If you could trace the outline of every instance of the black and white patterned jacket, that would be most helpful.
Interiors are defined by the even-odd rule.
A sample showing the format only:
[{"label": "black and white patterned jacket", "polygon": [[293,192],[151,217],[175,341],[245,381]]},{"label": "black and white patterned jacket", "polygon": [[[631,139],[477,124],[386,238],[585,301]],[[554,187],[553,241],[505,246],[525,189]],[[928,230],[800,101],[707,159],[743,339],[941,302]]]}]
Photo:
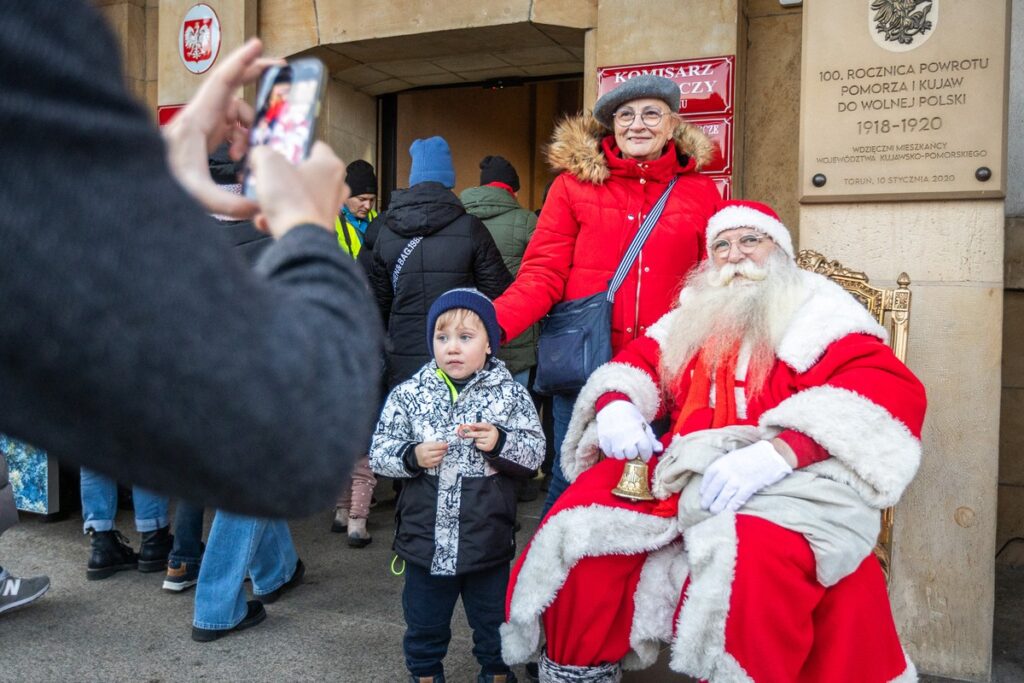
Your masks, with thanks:
[{"label": "black and white patterned jacket", "polygon": [[[543,460],[545,444],[537,413],[527,391],[515,382],[501,361],[491,358],[486,367],[468,382],[454,402],[434,360],[424,366],[410,379],[398,385],[388,397],[375,431],[370,451],[370,464],[375,473],[406,480],[398,501],[394,550],[405,560],[427,568],[435,575],[456,575],[481,570],[509,560],[515,555],[514,532],[516,497],[514,477],[530,476]],[[494,457],[478,450],[470,439],[461,438],[456,434],[457,425],[481,421],[493,424],[505,435],[500,451]],[[423,441],[446,441],[450,448],[439,466],[424,470],[416,465],[413,449]]]}]

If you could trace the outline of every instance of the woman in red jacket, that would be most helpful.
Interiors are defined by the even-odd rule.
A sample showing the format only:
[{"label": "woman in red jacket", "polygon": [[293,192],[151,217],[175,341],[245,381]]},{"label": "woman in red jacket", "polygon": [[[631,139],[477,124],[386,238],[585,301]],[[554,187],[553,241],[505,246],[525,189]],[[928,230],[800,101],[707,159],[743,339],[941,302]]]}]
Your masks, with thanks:
[{"label": "woman in red jacket", "polygon": [[[615,297],[612,318],[613,353],[643,332],[669,309],[685,275],[702,258],[705,226],[721,199],[712,180],[696,172],[713,157],[714,147],[699,129],[678,117],[679,87],[667,78],[647,75],[634,78],[598,99],[592,117],[582,115],[567,119],[556,128],[547,159],[561,173],[553,183],[514,284],[494,302],[506,339],[512,339],[541,318],[557,303],[605,291],[633,236],[672,178],[678,178],[660,218]],[[554,396],[555,452],[559,453],[576,395]],[[544,513],[567,486],[557,457]]]}]

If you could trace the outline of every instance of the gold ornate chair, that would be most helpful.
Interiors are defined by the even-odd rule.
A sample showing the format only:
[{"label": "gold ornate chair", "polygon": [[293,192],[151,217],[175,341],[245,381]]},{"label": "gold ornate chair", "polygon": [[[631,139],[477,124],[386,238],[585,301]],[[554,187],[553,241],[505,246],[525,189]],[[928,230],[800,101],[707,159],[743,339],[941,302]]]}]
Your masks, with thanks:
[{"label": "gold ornate chair", "polygon": [[[812,250],[800,250],[797,260],[799,267],[825,276],[837,283],[864,305],[873,316],[889,331],[891,348],[901,362],[906,362],[911,297],[909,276],[904,272],[899,275],[896,288],[882,288],[871,285],[865,273],[851,270],[835,260],[830,260],[820,253]],[[894,508],[883,510],[881,528],[875,551],[888,582],[891,570],[892,548],[892,534],[894,522]]]}]

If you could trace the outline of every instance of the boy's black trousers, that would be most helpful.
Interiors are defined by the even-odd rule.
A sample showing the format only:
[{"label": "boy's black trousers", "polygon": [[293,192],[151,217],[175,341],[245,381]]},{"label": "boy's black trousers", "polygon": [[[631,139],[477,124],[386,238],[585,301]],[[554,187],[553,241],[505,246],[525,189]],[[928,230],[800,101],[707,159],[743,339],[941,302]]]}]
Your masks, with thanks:
[{"label": "boy's black trousers", "polygon": [[451,621],[457,600],[461,596],[469,625],[473,631],[473,653],[484,675],[506,673],[510,668],[502,661],[499,628],[504,620],[505,597],[509,576],[509,563],[505,562],[484,570],[457,576],[432,576],[428,569],[407,563],[402,601],[407,629],[402,643],[409,673],[419,677],[443,675],[443,662],[451,636]]}]

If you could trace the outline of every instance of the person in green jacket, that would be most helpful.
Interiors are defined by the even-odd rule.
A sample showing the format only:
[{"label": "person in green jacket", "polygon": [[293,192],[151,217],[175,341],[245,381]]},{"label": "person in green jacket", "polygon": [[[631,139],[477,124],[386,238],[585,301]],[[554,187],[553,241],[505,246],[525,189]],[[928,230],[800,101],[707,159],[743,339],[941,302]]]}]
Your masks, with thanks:
[{"label": "person in green jacket", "polygon": [[[510,162],[502,156],[485,156],[480,163],[480,186],[466,189],[461,193],[460,198],[467,212],[480,218],[491,234],[509,271],[515,277],[519,269],[523,254],[534,231],[537,221],[536,214],[521,206],[516,197],[520,187],[518,174]],[[536,349],[538,326],[534,325],[501,348],[499,355],[516,381],[528,388],[530,371],[536,364]]]}]

